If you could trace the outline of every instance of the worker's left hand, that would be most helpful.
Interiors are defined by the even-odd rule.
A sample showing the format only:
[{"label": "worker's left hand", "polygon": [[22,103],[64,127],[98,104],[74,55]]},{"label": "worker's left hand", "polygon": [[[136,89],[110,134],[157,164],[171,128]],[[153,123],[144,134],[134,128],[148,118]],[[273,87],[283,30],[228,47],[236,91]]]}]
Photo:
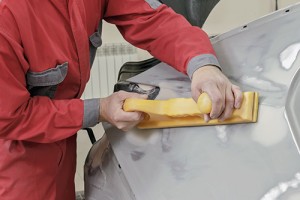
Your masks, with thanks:
[{"label": "worker's left hand", "polygon": [[99,117],[101,122],[105,121],[124,131],[127,131],[135,126],[141,121],[144,119],[144,114],[141,112],[126,112],[123,110],[123,106],[124,102],[127,98],[134,98],[147,99],[148,96],[143,94],[133,93],[123,91],[119,91],[114,93],[107,97],[103,98],[100,99],[100,115]]},{"label": "worker's left hand", "polygon": [[197,102],[198,98],[201,93],[206,92],[209,96],[212,102],[212,109],[209,115],[204,116],[205,121],[209,121],[211,119],[218,119],[222,121],[229,118],[232,114],[234,108],[239,108],[241,104],[243,96],[241,91],[239,87],[231,83],[227,77],[220,71],[220,69],[215,66],[208,65],[202,67],[198,69],[193,73],[191,86],[192,94],[193,99]]}]

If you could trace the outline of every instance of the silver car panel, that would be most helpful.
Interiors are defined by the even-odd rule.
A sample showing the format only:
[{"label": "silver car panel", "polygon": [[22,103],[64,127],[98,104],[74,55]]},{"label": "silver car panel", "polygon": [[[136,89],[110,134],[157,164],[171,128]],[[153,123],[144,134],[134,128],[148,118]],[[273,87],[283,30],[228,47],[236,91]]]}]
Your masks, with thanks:
[{"label": "silver car panel", "polygon": [[[259,104],[258,123],[244,124],[145,130],[137,129],[124,133],[109,125],[105,126],[106,134],[111,145],[111,149],[126,181],[106,180],[115,185],[124,185],[128,188],[130,197],[121,199],[152,200],[221,200],[293,200],[300,199],[300,156],[294,141],[299,141],[300,133],[300,90],[299,86],[300,72],[298,72],[300,65],[300,4],[288,8],[269,15],[216,37],[212,41],[224,73],[236,84],[244,90],[258,91],[260,93]],[[129,80],[137,83],[155,85],[161,88],[158,99],[190,96],[190,81],[188,77],[176,71],[165,63],[161,63],[155,67]],[[88,190],[94,192],[93,196],[110,193],[110,199],[120,199],[112,192],[101,190]],[[89,186],[94,180],[86,174],[86,182]],[[118,189],[111,188],[116,194]]]}]

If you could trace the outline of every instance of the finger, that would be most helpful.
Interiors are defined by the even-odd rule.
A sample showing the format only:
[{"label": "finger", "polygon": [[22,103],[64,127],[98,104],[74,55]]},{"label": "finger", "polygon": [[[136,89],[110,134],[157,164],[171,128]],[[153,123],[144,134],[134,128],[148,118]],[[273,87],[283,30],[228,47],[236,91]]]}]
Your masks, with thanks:
[{"label": "finger", "polygon": [[115,126],[119,129],[125,131],[127,131],[135,126],[141,121],[144,119],[144,114],[140,112],[124,112],[119,114],[118,118],[115,119]]},{"label": "finger", "polygon": [[215,119],[219,117],[222,113],[224,109],[225,105],[225,94],[221,94],[223,93],[216,87],[214,87],[207,90],[207,92],[211,99],[212,103],[212,109],[210,113],[210,117],[211,119]]},{"label": "finger", "polygon": [[132,123],[128,122],[121,122],[123,123],[118,123],[116,126],[117,128],[125,132],[128,131],[137,125],[139,123],[135,123],[131,122]]},{"label": "finger", "polygon": [[225,103],[225,107],[223,112],[219,118],[220,121],[224,121],[226,119],[230,118],[232,114],[234,106],[234,96],[232,92],[231,88],[229,88],[226,90]]},{"label": "finger", "polygon": [[205,122],[209,122],[211,119],[208,114],[205,114],[203,115],[204,119]]},{"label": "finger", "polygon": [[127,112],[123,111],[120,115],[120,120],[118,121],[129,122],[139,122],[143,120],[144,118],[144,113],[142,112]]},{"label": "finger", "polygon": [[232,86],[232,90],[234,97],[234,107],[236,108],[240,108],[241,105],[243,100],[243,94],[239,87],[235,85]]}]

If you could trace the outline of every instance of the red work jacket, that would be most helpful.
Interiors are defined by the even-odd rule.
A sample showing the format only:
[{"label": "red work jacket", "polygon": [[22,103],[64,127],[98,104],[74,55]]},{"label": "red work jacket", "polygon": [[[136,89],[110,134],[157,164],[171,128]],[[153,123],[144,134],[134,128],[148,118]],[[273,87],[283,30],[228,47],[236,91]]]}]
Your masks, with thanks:
[{"label": "red work jacket", "polygon": [[[126,40],[137,47],[147,50],[155,57],[173,66],[184,73],[190,60],[196,56],[203,55],[214,55],[213,49],[206,34],[197,27],[192,27],[183,17],[176,14],[166,6],[158,4],[156,0],[1,0],[0,5],[0,149],[0,199],[16,199],[47,200],[56,199],[63,200],[74,199],[74,178],[76,158],[76,132],[82,128],[84,116],[84,101],[79,99],[89,78],[90,64],[89,50],[90,38],[97,30],[99,21],[103,19],[116,25]],[[39,92],[39,88],[49,88],[43,96]]]}]

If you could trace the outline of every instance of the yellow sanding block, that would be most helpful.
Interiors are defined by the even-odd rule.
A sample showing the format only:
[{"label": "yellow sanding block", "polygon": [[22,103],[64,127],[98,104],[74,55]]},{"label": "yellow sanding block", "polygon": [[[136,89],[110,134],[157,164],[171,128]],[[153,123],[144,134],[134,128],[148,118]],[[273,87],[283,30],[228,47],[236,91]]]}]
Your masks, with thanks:
[{"label": "yellow sanding block", "polygon": [[123,106],[124,111],[130,112],[131,111],[140,111],[145,113],[145,119],[138,124],[138,128],[144,129],[157,128],[177,127],[190,126],[218,125],[223,124],[248,123],[257,121],[258,105],[258,92],[243,92],[243,100],[242,104],[240,108],[233,111],[232,117],[224,121],[219,121],[216,119],[211,120],[206,123],[202,115],[210,113],[212,105],[211,101],[209,97],[206,93],[202,93],[199,98],[197,103],[191,98],[176,98],[165,100],[155,100],[133,99],[126,99]]}]

